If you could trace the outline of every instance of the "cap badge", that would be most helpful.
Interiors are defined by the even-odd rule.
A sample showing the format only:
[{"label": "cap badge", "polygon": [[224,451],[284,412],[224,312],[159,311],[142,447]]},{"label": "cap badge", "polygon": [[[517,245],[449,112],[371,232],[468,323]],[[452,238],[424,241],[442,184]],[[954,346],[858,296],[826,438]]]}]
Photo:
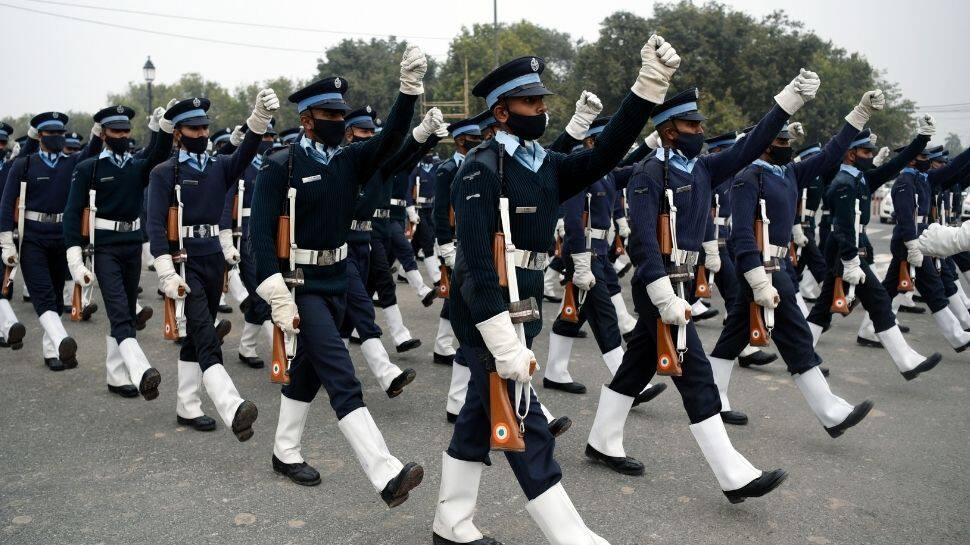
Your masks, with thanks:
[{"label": "cap badge", "polygon": [[367,113],[371,113],[372,111],[372,110],[371,106],[367,105],[365,110],[366,110]]},{"label": "cap badge", "polygon": [[201,105],[201,100],[198,98],[194,98],[192,102],[193,106],[196,107],[200,107]]},{"label": "cap badge", "polygon": [[539,63],[538,61],[534,56],[531,60],[530,65],[533,71],[536,72],[539,70]]},{"label": "cap badge", "polygon": [[340,78],[335,78],[334,83],[334,87],[339,90],[342,85]]},{"label": "cap badge", "polygon": [[117,105],[116,111],[120,114],[124,113],[124,107],[120,105],[118,107]]},{"label": "cap badge", "polygon": [[52,115],[52,119],[57,119],[59,118],[59,114],[57,112],[53,112]]}]

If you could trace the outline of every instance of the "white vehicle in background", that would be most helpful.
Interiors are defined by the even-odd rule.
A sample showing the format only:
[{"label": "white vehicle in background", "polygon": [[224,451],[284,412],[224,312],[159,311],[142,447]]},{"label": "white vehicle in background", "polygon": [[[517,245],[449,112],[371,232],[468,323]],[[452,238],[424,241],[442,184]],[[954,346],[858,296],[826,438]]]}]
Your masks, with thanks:
[{"label": "white vehicle in background", "polygon": [[961,215],[961,219],[964,220],[970,219],[970,190],[964,191],[964,197],[962,203]]},{"label": "white vehicle in background", "polygon": [[880,223],[896,223],[893,216],[894,210],[890,191],[895,181],[891,181],[879,187],[873,194],[873,201],[878,202],[878,215]]}]

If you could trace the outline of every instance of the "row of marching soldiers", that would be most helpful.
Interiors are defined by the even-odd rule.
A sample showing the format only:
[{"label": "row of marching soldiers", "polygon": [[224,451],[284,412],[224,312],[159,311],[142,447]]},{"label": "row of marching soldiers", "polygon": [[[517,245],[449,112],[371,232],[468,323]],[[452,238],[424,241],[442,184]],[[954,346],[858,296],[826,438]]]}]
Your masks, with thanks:
[{"label": "row of marching soldiers", "polygon": [[[210,156],[208,99],[175,100],[151,114],[152,141],[137,155],[127,149],[134,110],[116,105],[97,113],[89,144],[75,156],[63,153],[67,117],[54,111],[35,117],[20,156],[0,171],[5,176],[0,221],[4,284],[21,269],[44,332],[44,356],[51,368],[77,366],[77,345],[61,324],[61,286],[69,273],[84,299],[96,277],[111,325],[106,362],[110,389],[154,399],[162,378],[137,345],[137,292],[144,230],[165,303],[165,338],[179,340],[177,421],[203,431],[217,427],[200,409],[203,388],[224,424],[243,442],[252,436],[258,408],[240,395],[225,369],[215,317],[226,284],[247,312],[239,360],[256,368],[255,339],[264,331],[272,346],[271,377],[283,385],[272,459],[273,469],[301,485],[320,485],[321,475],[302,458],[301,441],[310,405],[322,385],[368,480],[390,508],[402,504],[423,478],[423,466],[394,457],[365,405],[347,346],[356,337],[369,367],[389,397],[398,396],[417,374],[392,364],[375,323],[375,298],[399,353],[416,347],[396,305],[390,262],[397,261],[405,279],[426,307],[436,295],[422,280],[414,256],[419,250],[439,295],[444,296],[433,360],[453,367],[446,413],[456,428],[444,454],[432,542],[496,544],[473,525],[479,479],[492,449],[504,452],[528,501],[526,508],[551,543],[607,543],[587,527],[560,482],[563,474],[554,457],[554,439],[571,425],[541,404],[531,383],[538,366],[530,346],[541,331],[543,294],[554,299],[559,274],[565,282],[543,377],[544,388],[583,393],[568,371],[571,344],[587,321],[613,379],[602,388],[585,454],[621,474],[642,475],[645,466],[623,450],[624,427],[630,409],[659,395],[665,385],[649,383],[656,373],[671,376],[684,401],[692,432],[723,493],[732,503],[767,494],[787,478],[784,469],[761,471],[733,447],[723,424],[744,424],[747,418],[729,405],[727,388],[734,360],[758,366],[775,358],[759,349],[773,340],[812,412],[833,438],[862,421],[873,405],[868,400],[854,405],[831,392],[814,346],[834,312],[846,313],[861,301],[875,335],[907,381],[938,364],[940,355],[922,356],[908,346],[896,322],[891,295],[915,283],[956,351],[970,346],[948,294],[951,288],[919,236],[927,224],[934,192],[950,188],[970,160],[966,152],[945,165],[927,144],[936,127],[928,116],[918,118],[918,136],[892,159],[877,153],[866,123],[886,102],[880,90],[866,92],[830,142],[793,154],[791,142],[805,130],[788,120],[820,90],[818,75],[803,68],[777,95],[766,116],[744,132],[706,140],[695,87],[667,99],[665,95],[681,59],[663,38],[653,35],[640,51],[641,67],[629,92],[611,117],[598,117],[603,107],[595,95],[584,91],[564,132],[546,149],[538,143],[547,125],[542,58],[522,57],[495,69],[472,90],[489,108],[478,116],[446,126],[439,111],[431,109],[413,129],[409,126],[428,62],[413,46],[401,60],[400,91],[379,132],[371,107],[352,110],[343,99],[351,83],[339,76],[324,78],[289,96],[300,115],[300,127],[286,135],[287,145],[275,145],[271,119],[281,102],[270,88],[260,91],[244,127],[231,132],[229,146]],[[873,253],[865,234],[871,192],[902,171],[891,194],[897,211],[890,273],[881,284],[868,267]],[[693,323],[710,315],[705,272],[712,274],[729,312],[709,358]],[[3,300],[3,341],[14,348],[26,332]],[[810,313],[799,290],[799,267],[822,287]],[[456,142],[456,154],[434,167],[425,157],[447,135]],[[813,217],[820,200],[830,219],[828,240],[815,244]],[[635,319],[625,307],[617,276],[631,270]],[[637,149],[627,154],[649,119],[657,130]],[[147,185],[147,214],[139,219]]]}]

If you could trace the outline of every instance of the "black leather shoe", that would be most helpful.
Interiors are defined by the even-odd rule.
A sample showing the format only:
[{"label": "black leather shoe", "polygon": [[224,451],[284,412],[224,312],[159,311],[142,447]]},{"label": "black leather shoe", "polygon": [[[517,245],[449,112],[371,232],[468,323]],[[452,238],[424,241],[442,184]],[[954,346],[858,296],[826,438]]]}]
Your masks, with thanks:
[{"label": "black leather shoe", "polygon": [[901,305],[899,308],[899,312],[918,314],[926,313],[926,308],[920,305],[915,305],[911,306],[909,305]]},{"label": "black leather shoe", "polygon": [[126,398],[133,398],[139,396],[139,390],[133,385],[129,385],[117,386],[107,385],[109,392],[120,396]]},{"label": "black leather shoe", "polygon": [[817,298],[813,298],[803,297],[803,300],[807,303],[811,305],[812,305],[817,302],[818,299]]},{"label": "black leather shoe", "polygon": [[84,307],[81,312],[81,321],[89,321],[92,315],[97,312],[99,308],[97,304],[92,303]]},{"label": "black leather shoe", "polygon": [[410,339],[396,346],[396,353],[402,353],[420,347],[421,343],[420,339]]},{"label": "black leather shoe", "polygon": [[631,457],[617,457],[609,456],[600,452],[587,443],[585,450],[585,455],[590,459],[596,462],[601,463],[617,473],[634,476],[640,476],[644,474],[644,465],[639,461]]},{"label": "black leather shoe", "polygon": [[278,459],[274,454],[272,457],[272,465],[274,471],[288,478],[295,483],[304,486],[316,486],[320,484],[321,480],[319,472],[304,462],[289,464],[284,463]]},{"label": "black leather shoe", "polygon": [[548,423],[548,428],[551,434],[555,437],[559,437],[569,430],[572,424],[571,419],[567,416],[561,416]]},{"label": "black leather shoe", "polygon": [[480,539],[474,541],[461,543],[455,542],[442,537],[435,533],[433,533],[433,545],[503,545],[502,543],[488,536],[484,536]]},{"label": "black leather shoe", "polygon": [[420,484],[423,479],[424,473],[422,466],[412,462],[405,465],[402,469],[385,487],[380,494],[381,497],[389,507],[393,508],[401,504],[408,499],[408,492]]},{"label": "black leather shoe", "polygon": [[239,305],[240,311],[244,313],[248,312],[252,304],[251,296],[247,296]]},{"label": "black leather shoe", "polygon": [[257,420],[258,412],[256,405],[252,401],[244,400],[237,410],[232,423],[232,431],[240,442],[245,442],[253,436],[252,424]]},{"label": "black leather shoe", "polygon": [[878,341],[874,341],[864,338],[858,335],[856,340],[857,344],[864,347],[877,348],[881,348],[883,347],[882,343]]},{"label": "black leather shoe", "polygon": [[968,343],[960,347],[953,349],[956,351],[955,352],[959,353],[963,352],[969,348],[970,348],[970,343]]},{"label": "black leather shoe", "polygon": [[865,400],[854,408],[842,423],[830,428],[825,428],[829,435],[833,438],[839,437],[848,429],[854,426],[863,420],[871,410],[874,404],[871,400]]},{"label": "black leather shoe", "polygon": [[627,263],[621,270],[617,272],[618,277],[623,278],[633,267],[632,263]]},{"label": "black leather shoe", "polygon": [[735,411],[721,411],[720,413],[723,423],[725,424],[742,426],[748,424],[748,418],[746,414],[739,411]]},{"label": "black leather shoe", "polygon": [[446,412],[446,418],[447,422],[453,424],[457,421],[458,416],[459,415],[448,412]]},{"label": "black leather shoe", "polygon": [[437,364],[446,365],[452,365],[454,361],[454,355],[446,355],[438,354],[436,351],[433,355],[433,362]]},{"label": "black leather shoe", "polygon": [[405,284],[409,283],[406,277],[399,274],[396,277],[397,284],[398,283]]},{"label": "black leather shoe", "polygon": [[666,390],[668,384],[662,383],[652,384],[650,388],[636,395],[632,407],[635,407],[639,405],[650,401]]},{"label": "black leather shoe", "polygon": [[897,327],[899,328],[900,332],[905,334],[910,332],[910,328],[907,326],[900,324],[897,323]]},{"label": "black leather shoe", "polygon": [[72,369],[77,367],[78,363],[76,358],[77,346],[76,341],[70,337],[65,337],[60,343],[58,349],[59,359],[65,369]]},{"label": "black leather shoe", "polygon": [[544,300],[550,302],[556,303],[560,303],[562,300],[562,298],[545,294],[544,293],[543,298]]},{"label": "black leather shoe", "polygon": [[580,329],[576,334],[574,338],[579,339],[584,339],[588,337],[588,335],[587,331]]},{"label": "black leather shoe", "polygon": [[22,298],[23,302],[29,302],[31,301],[31,297],[28,295],[23,295]]},{"label": "black leather shoe", "polygon": [[220,320],[216,326],[215,325],[216,332],[220,340],[220,345],[231,330],[232,325],[229,320]]},{"label": "black leather shoe", "polygon": [[543,388],[559,390],[567,393],[578,394],[585,394],[587,390],[585,385],[577,382],[563,383],[555,382],[545,378],[543,378]]},{"label": "black leather shoe", "polygon": [[220,304],[218,308],[218,312],[226,314],[234,312],[231,306],[227,304]]},{"label": "black leather shoe", "polygon": [[830,371],[829,368],[820,365],[819,368],[824,377],[828,377],[830,375]]},{"label": "black leather shoe", "polygon": [[150,307],[143,307],[141,311],[137,313],[136,318],[136,330],[140,331],[145,329],[147,323],[149,319],[153,318],[153,309]]},{"label": "black leather shoe", "polygon": [[23,346],[23,338],[25,337],[26,331],[25,326],[19,322],[15,322],[9,329],[7,338],[2,342],[0,342],[0,347],[8,347],[14,350],[20,350]]},{"label": "black leather shoe", "polygon": [[63,363],[57,358],[44,358],[45,365],[52,371],[62,371],[66,369]]},{"label": "black leather shoe", "polygon": [[904,378],[908,381],[912,380],[922,373],[930,370],[936,366],[941,360],[941,355],[938,353],[934,353],[929,357],[913,369],[901,373]]},{"label": "black leather shoe", "polygon": [[258,357],[247,357],[237,353],[239,362],[244,364],[254,369],[258,369],[263,368],[265,364],[263,360]]},{"label": "black leather shoe", "polygon": [[708,308],[707,310],[699,314],[694,315],[690,316],[693,321],[697,322],[712,318],[718,315],[719,311],[718,309]]},{"label": "black leather shoe", "polygon": [[433,290],[426,294],[422,300],[422,305],[425,307],[431,307],[435,300],[437,295],[435,290]]},{"label": "black leather shoe", "polygon": [[161,378],[159,371],[153,368],[149,368],[143,375],[138,390],[145,400],[152,400],[158,397],[158,385],[160,384]]},{"label": "black leather shoe", "polygon": [[787,472],[781,469],[775,469],[775,470],[763,472],[761,476],[739,489],[731,491],[724,491],[725,495],[732,504],[744,502],[748,497],[761,497],[775,489],[787,479]]},{"label": "black leather shoe", "polygon": [[358,336],[351,335],[348,339],[349,344],[358,345],[362,345],[363,342],[361,338]]},{"label": "black leather shoe", "polygon": [[392,382],[386,391],[387,396],[390,398],[396,397],[402,393],[405,386],[406,386],[412,382],[416,376],[415,370],[410,368],[405,368]]},{"label": "black leather shoe", "polygon": [[913,301],[919,303],[924,303],[925,301],[924,297],[922,295],[918,294],[914,294],[913,297]]},{"label": "black leather shoe", "polygon": [[739,366],[745,368],[752,366],[761,366],[769,364],[777,359],[777,354],[764,351],[760,349],[746,356],[739,356],[738,358]]},{"label": "black leather shoe", "polygon": [[211,431],[216,429],[216,423],[214,419],[203,414],[202,416],[191,419],[180,417],[182,416],[177,416],[177,424],[190,427],[198,431]]}]

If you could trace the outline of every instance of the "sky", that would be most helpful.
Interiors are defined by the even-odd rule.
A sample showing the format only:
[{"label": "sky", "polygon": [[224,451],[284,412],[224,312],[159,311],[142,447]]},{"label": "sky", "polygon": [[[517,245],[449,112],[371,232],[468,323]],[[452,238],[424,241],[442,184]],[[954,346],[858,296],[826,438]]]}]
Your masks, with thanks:
[{"label": "sky", "polygon": [[[346,38],[366,38],[394,34],[422,47],[428,54],[443,60],[450,40],[464,26],[493,21],[493,0],[358,1],[333,3],[322,0],[257,1],[253,0],[0,0],[0,24],[6,43],[0,64],[0,116],[55,109],[94,111],[106,105],[107,92],[124,89],[128,81],[141,81],[144,61],[149,55],[157,68],[157,82],[175,82],[182,73],[195,72],[229,87],[276,77],[306,78],[315,72],[316,62],[326,47]],[[780,8],[822,37],[847,50],[861,53],[909,98],[935,115],[941,136],[956,131],[965,145],[970,144],[970,71],[962,57],[970,47],[970,2],[956,0],[856,2],[837,0],[782,2],[766,0],[725,0],[725,4],[759,18]],[[570,34],[575,39],[596,40],[602,18],[620,9],[649,17],[656,2],[641,0],[598,0],[591,2],[497,0],[499,21],[512,22],[523,19]],[[282,30],[218,22],[229,21],[288,27]],[[149,12],[208,20],[186,20],[133,12]],[[249,44],[257,47],[193,40],[186,37]]]}]

